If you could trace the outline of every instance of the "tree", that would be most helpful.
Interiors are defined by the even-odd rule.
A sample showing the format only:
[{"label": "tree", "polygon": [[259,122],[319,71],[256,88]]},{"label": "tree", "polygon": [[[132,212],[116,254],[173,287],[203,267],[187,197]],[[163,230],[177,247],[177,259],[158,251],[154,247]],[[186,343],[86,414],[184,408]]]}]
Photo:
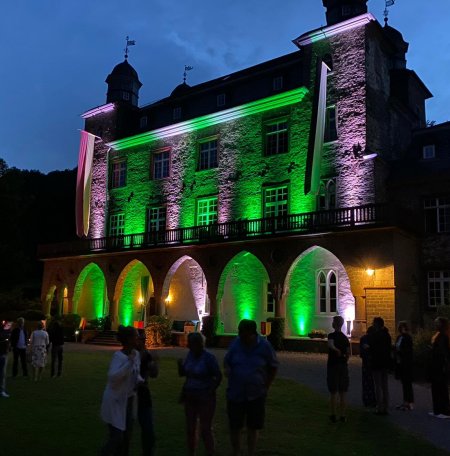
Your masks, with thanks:
[{"label": "tree", "polygon": [[0,177],[1,177],[7,172],[9,168],[6,162],[3,158],[0,158]]}]

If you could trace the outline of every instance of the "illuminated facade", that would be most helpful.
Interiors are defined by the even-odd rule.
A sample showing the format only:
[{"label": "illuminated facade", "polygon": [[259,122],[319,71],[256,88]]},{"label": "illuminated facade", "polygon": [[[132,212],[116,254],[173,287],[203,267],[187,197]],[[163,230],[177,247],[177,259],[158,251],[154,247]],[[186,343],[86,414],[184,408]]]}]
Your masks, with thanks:
[{"label": "illuminated facade", "polygon": [[405,68],[408,45],[394,28],[380,25],[367,10],[367,0],[324,0],[328,25],[295,38],[296,52],[194,87],[182,83],[166,98],[147,106],[138,107],[139,78],[127,60],[115,67],[108,79],[107,104],[86,112],[78,178],[77,210],[79,243],[43,247],[41,255],[45,262],[42,299],[47,313],[52,301],[65,299],[68,310],[90,319],[110,314],[114,324],[129,324],[151,314],[166,314],[176,320],[199,320],[209,315],[218,317],[220,333],[235,333],[240,318],[264,321],[270,317],[285,317],[287,337],[305,336],[313,329],[329,329],[332,315],[343,315],[348,331],[361,332],[374,316],[382,315],[391,329],[399,319],[420,322],[421,306],[417,280],[420,275],[420,244],[410,230],[401,209],[392,210],[388,181],[392,162],[402,157],[413,140],[413,130],[425,126],[425,100],[432,96],[414,72]]}]

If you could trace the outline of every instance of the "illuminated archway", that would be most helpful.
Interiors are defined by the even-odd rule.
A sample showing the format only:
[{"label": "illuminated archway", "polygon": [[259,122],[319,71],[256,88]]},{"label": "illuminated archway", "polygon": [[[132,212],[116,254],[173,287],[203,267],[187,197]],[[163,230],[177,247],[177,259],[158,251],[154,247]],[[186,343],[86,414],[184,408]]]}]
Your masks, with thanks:
[{"label": "illuminated archway", "polygon": [[104,317],[108,312],[106,285],[106,281],[103,272],[98,265],[94,263],[90,263],[80,273],[75,286],[73,302],[74,302],[74,313],[79,314],[80,316],[89,320]]},{"label": "illuminated archway", "polygon": [[289,270],[285,281],[286,317],[286,335],[294,337],[304,336],[314,329],[321,329],[327,332],[332,332],[331,322],[333,315],[341,315],[346,323],[342,330],[346,333],[348,324],[350,330],[355,316],[355,300],[351,290],[350,281],[344,266],[336,256],[322,247],[314,246],[304,252],[294,261]]},{"label": "illuminated archway", "polygon": [[207,282],[203,270],[197,261],[188,256],[183,256],[174,263],[169,270],[166,276],[163,287],[162,298],[165,305],[165,313],[175,320],[201,320],[203,316],[209,315],[209,300],[207,294]]},{"label": "illuminated archway", "polygon": [[258,258],[249,252],[243,251],[231,259],[225,267],[220,279],[218,295],[219,313],[223,328],[223,333],[236,333],[239,321],[243,319],[248,319],[255,320],[259,327],[260,321],[266,321],[267,317],[273,316],[273,312],[267,312],[267,296],[269,281],[269,276],[264,266]]},{"label": "illuminated archway", "polygon": [[137,260],[132,260],[122,271],[116,285],[114,299],[117,303],[118,307],[118,323],[126,326],[133,325],[133,321],[140,321],[144,320],[145,314],[149,300],[154,294],[154,285],[150,274],[146,266],[141,262]]}]

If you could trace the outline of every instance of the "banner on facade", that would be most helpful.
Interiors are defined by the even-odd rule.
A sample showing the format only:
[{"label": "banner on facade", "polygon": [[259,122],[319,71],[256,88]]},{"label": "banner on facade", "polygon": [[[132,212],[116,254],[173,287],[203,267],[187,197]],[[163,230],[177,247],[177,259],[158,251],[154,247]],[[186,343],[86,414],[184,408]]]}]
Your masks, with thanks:
[{"label": "banner on facade", "polygon": [[76,191],[76,232],[79,237],[83,237],[87,236],[89,229],[90,207],[92,172],[93,157],[95,141],[96,136],[83,130],[82,129],[79,153],[77,178]]}]

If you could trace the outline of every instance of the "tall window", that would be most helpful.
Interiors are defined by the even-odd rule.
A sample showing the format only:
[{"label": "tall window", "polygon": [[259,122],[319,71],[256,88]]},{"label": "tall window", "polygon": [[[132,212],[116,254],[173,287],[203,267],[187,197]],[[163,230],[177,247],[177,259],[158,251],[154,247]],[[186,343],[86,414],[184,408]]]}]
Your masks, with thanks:
[{"label": "tall window", "polygon": [[148,117],[146,116],[142,116],[140,119],[140,126],[141,130],[142,128],[146,128],[148,123]]},{"label": "tall window", "polygon": [[149,208],[148,213],[148,231],[153,232],[162,232],[166,230],[166,207],[161,206],[159,207],[153,207]]},{"label": "tall window", "polygon": [[169,177],[170,173],[170,151],[168,150],[158,152],[153,154],[153,179],[161,179]]},{"label": "tall window", "polygon": [[212,224],[217,222],[217,217],[218,201],[217,197],[212,197],[208,198],[197,199],[197,225],[200,226]]},{"label": "tall window", "polygon": [[222,94],[224,93],[217,95],[217,107],[222,107],[226,105],[226,94]]},{"label": "tall window", "polygon": [[435,158],[435,145],[425,145],[427,146],[423,146],[423,159],[431,159]]},{"label": "tall window", "polygon": [[317,210],[330,210],[336,208],[336,179],[328,179],[321,182],[317,201]]},{"label": "tall window", "polygon": [[264,191],[264,218],[273,217],[277,217],[289,214],[288,213],[288,186],[281,186],[279,187],[266,188]]},{"label": "tall window", "polygon": [[203,170],[208,169],[215,168],[218,166],[217,153],[217,139],[208,141],[200,143],[199,160],[199,170]]},{"label": "tall window", "polygon": [[272,292],[271,285],[269,282],[267,285],[267,307],[266,309],[267,313],[273,313],[275,309],[275,299]]},{"label": "tall window", "polygon": [[269,156],[288,152],[288,123],[286,119],[281,120],[267,124],[265,132],[266,136],[266,144],[265,155]]},{"label": "tall window", "polygon": [[336,106],[330,106],[326,108],[326,118],[325,127],[324,142],[331,142],[337,140],[338,136],[337,125],[337,113]]},{"label": "tall window", "polygon": [[173,110],[173,120],[180,120],[182,115],[182,108],[180,107],[175,107]]},{"label": "tall window", "polygon": [[424,201],[426,232],[431,233],[437,233],[450,232],[450,196],[443,197],[426,198]]},{"label": "tall window", "polygon": [[124,220],[124,215],[123,213],[119,213],[117,214],[113,214],[110,216],[109,233],[110,236],[119,236],[124,235],[124,229],[125,225]]},{"label": "tall window", "polygon": [[317,293],[318,307],[319,313],[324,314],[336,314],[338,306],[337,281],[337,277],[335,272],[331,270],[327,271],[322,270],[318,272],[317,279]]},{"label": "tall window", "polygon": [[122,187],[126,185],[126,176],[127,166],[126,161],[120,161],[116,162],[112,163],[111,175],[112,173],[111,180],[111,187],[113,188],[117,188]]},{"label": "tall window", "polygon": [[434,307],[442,305],[450,305],[450,271],[428,271],[428,302],[430,307]]},{"label": "tall window", "polygon": [[273,78],[273,89],[274,91],[278,91],[282,89],[283,87],[283,76],[278,76]]}]

